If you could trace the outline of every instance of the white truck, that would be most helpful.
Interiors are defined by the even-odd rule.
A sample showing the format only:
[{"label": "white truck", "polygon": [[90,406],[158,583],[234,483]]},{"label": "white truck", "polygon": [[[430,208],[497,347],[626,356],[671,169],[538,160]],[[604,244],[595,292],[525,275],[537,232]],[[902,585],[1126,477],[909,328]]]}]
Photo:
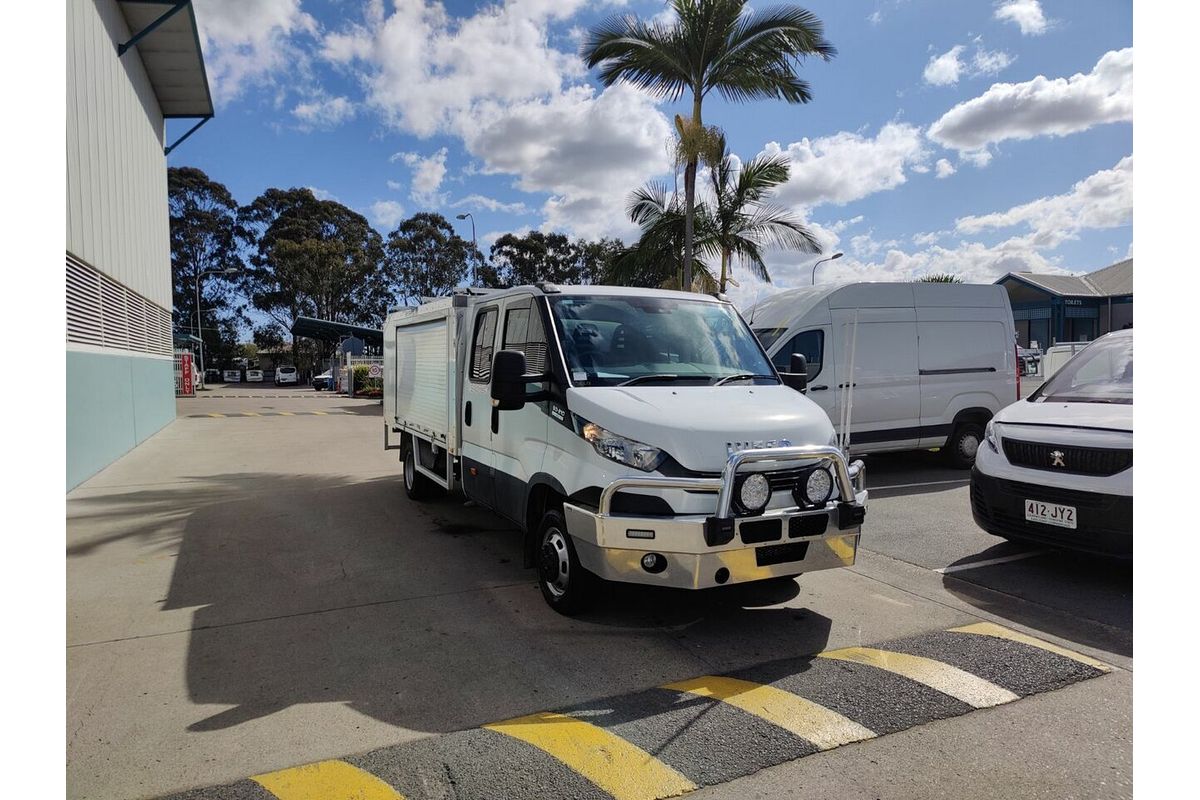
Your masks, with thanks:
[{"label": "white truck", "polygon": [[1006,289],[997,285],[879,282],[805,288],[780,292],[758,304],[748,313],[751,325],[781,374],[789,372],[793,353],[804,354],[808,381],[807,394],[835,420],[846,405],[846,390],[853,385],[849,449],[854,455],[893,451],[941,448],[953,466],[969,469],[983,440],[985,424],[1001,409],[1019,399],[1019,374],[1013,317]]},{"label": "white truck", "polygon": [[693,589],[787,577],[854,563],[867,501],[864,466],[845,458],[827,414],[801,394],[803,375],[782,379],[733,305],[709,296],[674,291],[542,284],[503,290],[472,290],[389,313],[384,330],[384,447],[400,450],[406,494],[417,501],[438,490],[457,492],[513,521],[524,533],[525,566],[537,568],[543,597],[558,612],[572,615],[586,606],[597,579]]}]

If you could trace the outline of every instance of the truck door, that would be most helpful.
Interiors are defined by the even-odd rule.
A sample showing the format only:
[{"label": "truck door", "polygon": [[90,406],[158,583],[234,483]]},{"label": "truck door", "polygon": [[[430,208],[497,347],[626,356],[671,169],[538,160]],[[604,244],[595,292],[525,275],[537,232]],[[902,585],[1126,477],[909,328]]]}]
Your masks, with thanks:
[{"label": "truck door", "polygon": [[[494,507],[503,515],[520,524],[524,522],[529,480],[541,468],[546,449],[547,428],[549,420],[546,402],[531,402],[520,409],[500,412],[491,409],[489,422],[493,457],[496,502]],[[525,353],[527,373],[540,375],[548,371],[547,339],[540,311],[531,295],[508,298],[502,305],[497,350],[515,350]],[[534,394],[544,387],[539,383],[531,383],[526,386],[527,394]]]},{"label": "truck door", "polygon": [[836,385],[834,365],[826,353],[831,352],[830,327],[826,325],[811,328],[800,332],[789,338],[774,353],[772,360],[778,371],[785,373],[790,370],[791,354],[796,353],[804,355],[807,361],[808,387],[807,396],[821,407],[836,425],[837,417],[834,407],[835,394],[830,387]]},{"label": "truck door", "polygon": [[[914,448],[918,445],[920,433],[920,388],[918,372],[916,316],[914,308],[832,309],[835,346],[832,357],[837,359],[837,383],[830,386],[833,402],[832,420],[838,425],[847,388],[854,382],[851,429],[851,449],[897,450]],[[849,374],[850,351],[854,336],[856,314],[858,327],[854,359],[854,375]]]},{"label": "truck door", "polygon": [[463,382],[461,467],[463,491],[471,499],[490,508],[495,508],[494,457],[491,440],[491,370],[498,330],[500,307],[494,303],[476,308],[465,370],[466,374]]}]

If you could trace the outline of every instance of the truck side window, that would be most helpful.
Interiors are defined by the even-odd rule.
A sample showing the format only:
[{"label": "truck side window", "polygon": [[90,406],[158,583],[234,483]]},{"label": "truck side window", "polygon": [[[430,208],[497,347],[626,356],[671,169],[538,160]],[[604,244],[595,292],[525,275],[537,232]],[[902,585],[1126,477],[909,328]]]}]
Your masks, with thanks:
[{"label": "truck side window", "polygon": [[486,383],[490,381],[495,332],[498,314],[498,309],[493,307],[485,310],[478,316],[472,347],[472,358],[470,372],[470,381]]},{"label": "truck side window", "polygon": [[815,379],[822,369],[824,332],[820,330],[811,330],[800,333],[795,336],[773,356],[772,360],[777,369],[782,372],[787,372],[790,368],[790,361],[792,353],[799,353],[805,356],[808,366],[808,381]]}]

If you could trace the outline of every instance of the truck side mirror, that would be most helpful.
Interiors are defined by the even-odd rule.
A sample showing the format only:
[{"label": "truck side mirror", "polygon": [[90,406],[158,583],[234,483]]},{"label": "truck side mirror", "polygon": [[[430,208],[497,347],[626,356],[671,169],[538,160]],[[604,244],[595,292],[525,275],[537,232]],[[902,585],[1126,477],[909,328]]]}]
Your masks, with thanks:
[{"label": "truck side mirror", "polygon": [[523,352],[514,350],[502,350],[494,354],[491,377],[491,397],[493,407],[499,410],[518,410],[524,407],[526,400],[526,360]]},{"label": "truck side mirror", "polygon": [[800,392],[804,392],[807,388],[807,362],[805,356],[799,353],[792,353],[790,359],[789,372],[781,374],[781,377],[786,385]]}]

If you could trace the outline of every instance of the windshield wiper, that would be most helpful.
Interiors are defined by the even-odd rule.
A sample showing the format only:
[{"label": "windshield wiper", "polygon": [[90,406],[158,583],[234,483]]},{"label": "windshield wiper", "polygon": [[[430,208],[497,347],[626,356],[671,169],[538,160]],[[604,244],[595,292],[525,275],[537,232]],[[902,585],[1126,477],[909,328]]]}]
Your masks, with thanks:
[{"label": "windshield wiper", "polygon": [[700,379],[704,376],[669,374],[644,374],[646,375],[635,376],[617,384],[617,386],[629,386],[656,380],[671,381],[686,379]]},{"label": "windshield wiper", "polygon": [[774,375],[744,373],[740,374],[735,374],[726,376],[716,381],[712,386],[720,386],[732,381],[763,378],[774,378]]}]

